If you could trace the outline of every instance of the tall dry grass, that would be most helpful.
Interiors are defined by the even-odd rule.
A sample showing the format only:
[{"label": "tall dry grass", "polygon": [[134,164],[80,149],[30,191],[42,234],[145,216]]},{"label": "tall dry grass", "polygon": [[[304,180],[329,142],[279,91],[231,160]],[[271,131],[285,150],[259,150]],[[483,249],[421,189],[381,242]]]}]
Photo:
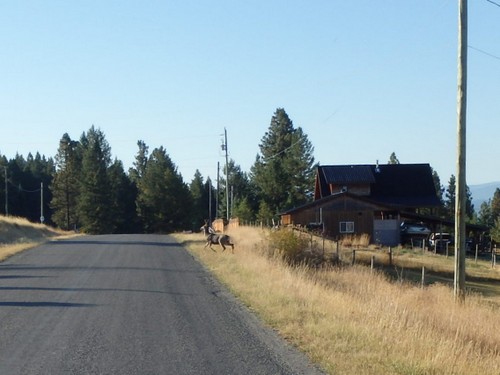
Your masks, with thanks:
[{"label": "tall dry grass", "polygon": [[289,266],[276,257],[269,257],[266,252],[265,232],[256,228],[243,227],[229,232],[236,244],[235,255],[202,249],[204,242],[201,234],[177,235],[201,261],[237,296],[267,323],[331,374],[458,374],[477,375],[500,374],[500,331],[495,326],[498,311],[488,306],[480,296],[468,296],[464,305],[455,303],[450,289],[442,285],[434,285],[424,289],[408,284],[391,282],[384,275],[360,266],[315,271],[303,266]]},{"label": "tall dry grass", "polygon": [[75,235],[41,224],[32,223],[23,218],[0,215],[0,261],[1,261],[19,252],[38,245],[50,238]]}]

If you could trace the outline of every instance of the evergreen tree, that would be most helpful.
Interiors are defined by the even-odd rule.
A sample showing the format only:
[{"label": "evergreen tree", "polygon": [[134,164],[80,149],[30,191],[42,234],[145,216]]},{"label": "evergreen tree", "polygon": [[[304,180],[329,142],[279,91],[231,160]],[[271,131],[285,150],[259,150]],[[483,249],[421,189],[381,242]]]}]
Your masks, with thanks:
[{"label": "evergreen tree", "polygon": [[130,178],[135,184],[141,179],[145,172],[147,164],[148,159],[149,149],[145,142],[140,139],[137,143],[139,149],[135,157],[135,161],[133,164],[135,168],[130,168],[129,173]]},{"label": "evergreen tree", "polygon": [[472,204],[473,199],[472,194],[470,190],[469,186],[466,185],[466,215],[468,218],[469,223],[470,221],[471,223],[475,216],[475,209],[473,203]]},{"label": "evergreen tree", "polygon": [[433,170],[431,166],[432,176],[433,180],[436,191],[436,193],[442,205],[443,203],[444,205],[443,196],[444,189],[441,184],[439,175],[438,175],[437,171]]},{"label": "evergreen tree", "polygon": [[[45,187],[50,184],[53,166],[53,161],[41,156],[38,152],[34,158],[30,152],[25,160],[21,154],[16,154],[15,159],[8,161],[4,167],[3,174],[7,173],[8,209],[9,215],[23,217],[33,222],[39,222],[42,214],[41,209],[41,184],[43,183]],[[47,203],[50,199],[50,193],[47,188],[43,190],[43,215],[47,222],[50,222],[50,210]]]},{"label": "evergreen tree", "polygon": [[498,188],[497,188],[494,193],[493,198],[492,196],[490,207],[491,205],[491,212],[492,220],[495,221],[500,217],[500,189]]},{"label": "evergreen tree", "polygon": [[209,216],[209,191],[208,191],[211,187],[204,183],[203,178],[199,170],[196,170],[192,181],[191,182],[189,187],[193,203],[193,206],[191,214],[192,230],[198,230],[204,222],[205,219],[211,219]]},{"label": "evergreen tree", "polygon": [[478,222],[479,224],[487,226],[488,228],[492,228],[494,226],[495,222],[495,221],[492,214],[491,205],[491,199],[490,199],[486,202],[482,202],[478,213]]},{"label": "evergreen tree", "polygon": [[490,230],[491,236],[492,239],[497,243],[499,243],[500,241],[500,218],[497,218],[494,223],[494,225],[492,229]]},{"label": "evergreen tree", "polygon": [[259,205],[259,209],[257,215],[257,220],[261,223],[268,226],[273,225],[274,225],[273,221],[275,220],[275,214],[274,212],[264,200],[262,200]]},{"label": "evergreen tree", "polygon": [[445,202],[444,200],[445,206],[445,217],[450,220],[454,219],[455,211],[456,186],[456,179],[454,175],[451,175],[449,180],[448,185],[445,191]]},{"label": "evergreen tree", "polygon": [[[456,179],[454,175],[451,175],[445,194],[445,217],[450,220],[454,220],[455,214],[456,188]],[[474,217],[474,206],[472,202],[472,195],[469,187],[466,185],[466,216],[470,222]]]},{"label": "evergreen tree", "polygon": [[[230,217],[236,217],[235,213],[233,212],[239,201],[245,198],[250,198],[251,190],[249,180],[247,174],[242,171],[240,166],[235,164],[234,160],[230,159],[228,163],[229,177],[229,190]],[[222,199],[219,204],[219,217],[226,217],[227,211],[227,203],[226,199]],[[220,180],[220,190],[225,193],[221,195],[225,198],[226,188],[226,179],[222,178]],[[226,175],[226,171],[224,166],[224,175]]]},{"label": "evergreen tree", "polygon": [[50,187],[52,194],[51,207],[53,211],[52,221],[61,228],[67,230],[78,227],[80,225],[77,214],[77,205],[80,185],[79,184],[79,176],[81,169],[81,160],[77,151],[79,143],[71,140],[69,135],[65,133],[60,140],[59,147],[55,160],[55,170],[52,183]]},{"label": "evergreen tree", "polygon": [[110,183],[112,220],[114,233],[131,233],[136,232],[139,228],[135,204],[137,194],[137,190],[135,185],[125,173],[122,162],[118,160],[115,160],[108,170],[108,174]]},{"label": "evergreen tree", "polygon": [[78,216],[81,221],[83,230],[87,233],[97,234],[112,233],[114,229],[112,214],[112,196],[110,188],[110,183],[108,175],[108,168],[110,164],[111,156],[109,145],[105,139],[104,133],[92,126],[88,133],[82,135],[80,142],[83,148],[82,168],[80,172],[80,191],[78,205]]},{"label": "evergreen tree", "polygon": [[8,211],[8,204],[6,201],[8,197],[8,186],[6,192],[4,181],[8,180],[8,162],[7,158],[3,155],[0,155],[0,174],[2,178],[1,179],[2,183],[0,183],[0,201],[1,199],[0,212],[1,214],[5,215],[7,214],[6,209],[6,205]]},{"label": "evergreen tree", "polygon": [[234,216],[239,218],[241,223],[249,223],[254,221],[255,219],[255,215],[251,205],[249,201],[248,197],[243,197],[243,198],[236,202],[234,207],[233,216]]},{"label": "evergreen tree", "polygon": [[188,228],[191,226],[190,219],[190,214],[192,206],[191,196],[187,185],[183,182],[182,177],[177,171],[176,167],[167,154],[164,148],[162,147],[153,150],[148,160],[146,166],[144,173],[138,184],[138,201],[139,210],[146,232],[167,232],[175,230]]},{"label": "evergreen tree", "polygon": [[389,159],[388,164],[400,164],[400,162],[396,156],[395,152],[392,152]]},{"label": "evergreen tree", "polygon": [[259,208],[259,216],[262,217],[262,212],[272,212],[272,216],[287,208],[293,207],[305,203],[311,199],[314,186],[313,148],[307,137],[300,128],[294,128],[293,124],[284,109],[278,108],[272,117],[269,129],[263,137],[260,146],[260,153],[251,169],[251,178],[257,189],[258,198],[266,203],[266,209]]}]

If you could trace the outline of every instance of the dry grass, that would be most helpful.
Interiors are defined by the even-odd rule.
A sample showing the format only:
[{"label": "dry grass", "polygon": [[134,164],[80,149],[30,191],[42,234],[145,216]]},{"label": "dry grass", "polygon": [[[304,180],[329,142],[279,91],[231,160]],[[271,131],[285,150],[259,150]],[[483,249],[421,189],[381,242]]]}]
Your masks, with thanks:
[{"label": "dry grass", "polygon": [[479,296],[468,296],[464,305],[455,304],[450,288],[438,283],[424,289],[405,283],[391,282],[382,274],[361,266],[315,271],[300,266],[292,267],[275,258],[270,258],[263,253],[265,232],[255,228],[242,227],[229,233],[236,243],[235,256],[228,252],[215,254],[211,251],[203,249],[204,240],[202,234],[176,235],[198,258],[248,306],[266,322],[303,351],[330,374],[452,374],[483,375],[500,373],[500,331],[494,326],[498,313]]},{"label": "dry grass", "polygon": [[32,223],[23,218],[15,217],[6,217],[0,215],[0,262],[11,256],[19,252],[38,245],[51,238],[66,236],[71,236],[72,234],[52,228],[42,224]]}]

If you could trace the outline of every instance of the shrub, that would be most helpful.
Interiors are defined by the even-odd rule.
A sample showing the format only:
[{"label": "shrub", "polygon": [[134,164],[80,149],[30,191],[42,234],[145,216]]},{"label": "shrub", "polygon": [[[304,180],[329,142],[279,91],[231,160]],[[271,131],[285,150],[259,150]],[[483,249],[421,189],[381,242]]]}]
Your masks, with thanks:
[{"label": "shrub", "polygon": [[324,260],[323,255],[316,246],[316,243],[311,241],[309,236],[301,235],[301,232],[295,232],[286,228],[284,229],[275,230],[270,232],[267,238],[267,251],[270,256],[278,256],[285,260],[288,264],[295,264],[304,263],[310,265],[320,265]]}]

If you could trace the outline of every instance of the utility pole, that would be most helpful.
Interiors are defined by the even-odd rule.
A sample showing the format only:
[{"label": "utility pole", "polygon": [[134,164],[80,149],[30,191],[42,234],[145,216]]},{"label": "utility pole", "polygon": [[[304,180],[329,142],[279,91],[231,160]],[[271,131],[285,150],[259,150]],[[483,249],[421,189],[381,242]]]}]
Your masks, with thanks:
[{"label": "utility pole", "polygon": [[43,182],[41,182],[41,187],[40,192],[41,190],[40,201],[40,210],[41,214],[40,218],[40,222],[43,224],[45,220],[44,216],[43,203]]},{"label": "utility pole", "polygon": [[458,69],[457,118],[457,134],[458,138],[457,151],[457,186],[455,206],[455,253],[454,296],[456,301],[461,302],[465,301],[465,254],[466,250],[465,246],[466,242],[465,235],[466,187],[466,109],[467,87],[467,0],[459,0],[459,9],[458,26],[459,30],[458,45]]},{"label": "utility pole", "polygon": [[220,178],[220,162],[217,162],[217,174],[216,191],[217,191],[216,198],[216,218],[218,217],[219,213],[219,202]]},{"label": "utility pole", "polygon": [[225,136],[224,140],[223,149],[225,152],[226,172],[226,216],[228,223],[230,218],[229,195],[229,179],[228,158],[228,154],[227,135],[227,131],[225,127],[224,129],[224,136]]},{"label": "utility pole", "polygon": [[211,180],[212,179],[208,178],[208,186],[209,188],[208,197],[209,202],[208,203],[208,211],[209,225],[211,225],[212,221],[212,185]]},{"label": "utility pole", "polygon": [[4,166],[5,178],[5,216],[8,216],[8,179],[7,170],[7,166]]}]

